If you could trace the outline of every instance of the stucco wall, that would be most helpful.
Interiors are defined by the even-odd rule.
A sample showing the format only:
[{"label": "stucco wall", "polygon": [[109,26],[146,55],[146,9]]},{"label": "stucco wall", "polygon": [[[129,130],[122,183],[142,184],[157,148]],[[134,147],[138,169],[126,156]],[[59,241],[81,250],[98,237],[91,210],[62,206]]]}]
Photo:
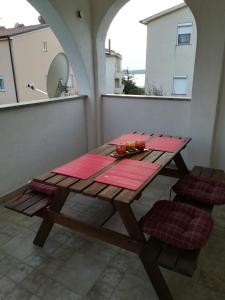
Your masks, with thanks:
[{"label": "stucco wall", "polygon": [[[13,37],[12,44],[13,54],[18,92],[20,102],[25,101],[37,100],[46,98],[46,95],[36,92],[30,89],[26,88],[27,84],[30,82],[34,83],[35,87],[46,92],[47,91],[46,84],[47,76],[49,67],[51,63],[54,58],[58,53],[63,52],[63,49],[56,37],[50,28],[47,28],[35,31]],[[47,42],[47,52],[43,51],[43,42]],[[72,94],[74,94],[76,90],[72,90]],[[73,74],[72,70],[70,70],[70,74]]]},{"label": "stucco wall", "polygon": [[46,171],[50,170],[57,166],[75,158],[87,151],[87,134],[86,129],[85,98],[71,98],[61,100],[56,100],[42,101],[26,104],[2,107],[0,109],[0,125],[1,129],[0,134],[1,145],[0,176],[0,196],[15,189],[24,184],[34,176]]},{"label": "stucco wall", "polygon": [[190,99],[179,99],[175,100],[174,98],[135,96],[130,96],[102,95],[102,124],[104,141],[110,140],[121,134],[132,130],[158,133],[169,134],[179,136],[189,136],[190,106]]},{"label": "stucco wall", "polygon": [[211,162],[212,166],[219,169],[224,169],[225,171],[225,62],[224,60],[223,69],[223,74],[222,78],[221,83],[220,97],[217,110],[217,115],[215,127],[214,138],[212,147],[212,151]]},{"label": "stucco wall", "polygon": [[[197,36],[195,20],[188,6],[166,15],[163,16],[150,22],[147,26],[147,40],[146,63],[146,71],[145,88],[147,93],[153,83],[158,88],[161,86],[165,95],[171,96],[173,92],[173,76],[188,76],[188,82],[187,95],[191,98],[195,56]],[[193,23],[191,43],[190,45],[177,45],[177,25],[183,23]]]},{"label": "stucco wall", "polygon": [[[104,48],[106,32],[111,21],[118,11],[129,0],[68,0],[64,1],[52,0],[29,0],[39,11],[46,19],[57,34],[61,43],[66,51],[73,66],[77,68],[79,92],[88,95],[88,120],[89,142],[90,148],[94,146],[101,133],[101,115],[100,96],[104,88],[103,84],[105,76]],[[192,164],[209,166],[210,162],[214,137],[214,132],[217,108],[217,104],[220,93],[221,73],[224,57],[225,21],[224,14],[225,4],[224,0],[185,0],[190,7],[196,19],[198,30],[198,38],[192,94],[191,108],[190,135],[193,139],[193,141],[188,148],[189,156],[192,157]],[[84,11],[85,19],[78,19],[74,13],[80,9]]]},{"label": "stucco wall", "polygon": [[106,56],[106,89],[106,93],[114,93],[115,91],[115,72],[116,58],[111,56]]},{"label": "stucco wall", "polygon": [[[192,95],[191,110],[190,135],[192,136],[193,142],[188,148],[189,154],[192,158],[193,165],[202,165],[209,166],[211,161],[214,144],[215,125],[218,118],[218,101],[221,96],[221,84],[224,56],[225,32],[225,17],[224,19],[225,4],[224,0],[219,0],[215,2],[210,0],[200,1],[187,1],[190,3],[197,22],[198,32],[198,38],[196,55],[195,70]],[[223,134],[219,137],[223,140]],[[223,163],[221,161],[221,167],[223,167]]]},{"label": "stucco wall", "polygon": [[16,98],[14,82],[13,78],[11,61],[10,56],[9,48],[9,44],[8,40],[1,40],[0,43],[0,76],[3,76],[4,80],[5,87],[5,91],[0,91],[0,105],[3,104],[10,103],[14,103],[16,102]]}]

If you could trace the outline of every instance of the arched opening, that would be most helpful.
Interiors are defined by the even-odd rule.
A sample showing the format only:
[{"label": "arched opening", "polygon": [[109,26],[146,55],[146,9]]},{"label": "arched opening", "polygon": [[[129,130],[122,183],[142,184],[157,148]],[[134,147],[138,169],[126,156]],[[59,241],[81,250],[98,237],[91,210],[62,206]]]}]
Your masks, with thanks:
[{"label": "arched opening", "polygon": [[[187,4],[182,1],[143,1],[140,7],[140,1],[132,0],[121,8],[112,21],[107,34],[105,46],[107,47],[106,60],[105,89],[106,93],[117,93],[121,94],[121,85],[117,83],[124,77],[126,86],[123,93],[127,94],[141,94],[153,96],[191,97],[192,93],[192,88],[197,37],[197,31],[195,19]],[[122,68],[117,69],[121,63]]]},{"label": "arched opening", "polygon": [[[2,58],[1,63],[0,86],[0,104],[5,104],[46,99],[50,97],[68,96],[76,95],[78,90],[75,75],[70,64],[61,65],[58,69],[58,74],[55,78],[56,82],[52,82],[55,91],[51,91],[51,96],[50,96],[47,85],[49,69],[55,57],[60,53],[64,53],[64,49],[46,20],[26,1],[18,1],[17,5],[21,8],[22,5],[23,10],[15,9],[13,14],[11,14],[12,1],[8,1],[2,11],[2,15],[0,33],[1,38],[0,43]],[[56,78],[61,78],[61,86],[57,85],[60,84]]]},{"label": "arched opening", "polygon": [[[131,45],[128,41],[129,37],[129,26],[123,26],[120,33],[117,29],[118,35],[122,35],[124,42],[124,50],[135,54],[136,56],[140,47],[147,60],[141,58],[142,62],[141,69],[146,67],[146,82],[150,85],[146,89],[148,94],[140,96],[138,93],[133,98],[128,95],[103,95],[101,104],[102,112],[102,120],[103,140],[106,141],[124,132],[131,130],[136,130],[161,133],[180,136],[189,136],[191,109],[191,94],[194,70],[195,54],[197,39],[197,31],[193,16],[187,5],[183,3],[171,8],[168,5],[172,5],[170,1],[163,1],[167,6],[162,12],[154,11],[154,20],[150,13],[145,11],[143,17],[139,17],[137,22],[142,29],[146,30],[148,26],[150,27],[148,40],[152,42],[142,46],[138,39],[136,41],[133,30],[131,36]],[[104,70],[103,61],[105,46],[102,41],[101,49],[98,53],[98,58],[100,62],[99,82],[103,82],[106,76]],[[111,42],[111,49],[120,53],[119,49],[115,47],[116,43],[112,37]],[[126,58],[122,52],[123,60],[132,63],[133,57],[131,56]],[[137,1],[131,1],[118,12],[125,11],[126,8]],[[126,11],[121,18],[125,25],[128,24],[125,20]],[[122,69],[131,69],[128,63],[125,63]],[[109,27],[103,29],[105,34],[102,38],[106,38],[107,32]],[[147,26],[148,21],[155,22],[154,29],[152,24]],[[148,49],[153,43],[153,51]],[[149,58],[149,53],[151,56],[154,51],[154,57]],[[105,91],[106,84],[100,90]],[[146,22],[146,24],[140,24],[139,21]],[[116,15],[115,11],[110,20]],[[132,67],[138,69],[137,64]],[[154,68],[154,72],[149,72]],[[133,46],[134,50],[130,50]]]},{"label": "arched opening", "polygon": [[[68,26],[65,22],[65,20],[61,14],[60,16],[60,11],[55,8],[49,0],[42,2],[35,0],[29,0],[28,2],[38,11],[51,26],[51,28],[62,46],[68,58],[76,77],[77,90],[78,94],[90,94],[91,86],[91,81],[90,76],[85,65],[85,62],[80,49],[79,44],[79,38],[75,39],[73,34],[70,29],[68,31]],[[80,23],[80,18],[76,15],[75,22]]]}]

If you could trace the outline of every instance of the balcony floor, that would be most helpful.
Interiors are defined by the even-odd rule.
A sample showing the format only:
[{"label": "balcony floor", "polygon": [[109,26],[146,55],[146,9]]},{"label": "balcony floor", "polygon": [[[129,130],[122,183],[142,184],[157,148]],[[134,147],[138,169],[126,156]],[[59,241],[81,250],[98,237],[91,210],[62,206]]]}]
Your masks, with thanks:
[{"label": "balcony floor", "polygon": [[[0,299],[7,300],[11,299],[36,300],[40,299],[91,300],[156,300],[157,297],[137,256],[115,247],[86,237],[56,225],[43,249],[34,246],[32,242],[40,222],[39,218],[29,218],[10,211],[1,206],[0,211]],[[214,230],[207,245],[200,254],[199,267],[192,279],[183,276],[169,271],[162,270],[173,295],[176,300],[225,300],[225,274],[224,270],[225,262],[225,241],[224,237],[225,221],[225,206],[214,209],[214,217],[215,221]],[[133,204],[137,216],[143,215],[156,200],[168,198],[170,186],[175,180],[161,176],[155,180],[143,195],[142,199]],[[106,226],[122,231],[125,231],[116,214]],[[77,196],[76,210],[85,201],[89,206],[87,212],[94,211],[93,200],[85,199]],[[65,211],[72,211],[75,207],[75,196],[71,195],[65,207]]]}]

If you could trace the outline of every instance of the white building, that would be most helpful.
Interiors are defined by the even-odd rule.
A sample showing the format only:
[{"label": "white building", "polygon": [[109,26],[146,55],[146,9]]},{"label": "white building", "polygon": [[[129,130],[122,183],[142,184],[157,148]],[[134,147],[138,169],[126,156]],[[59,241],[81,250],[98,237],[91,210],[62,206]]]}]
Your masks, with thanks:
[{"label": "white building", "polygon": [[184,3],[159,13],[141,21],[143,24],[147,25],[147,44],[145,89],[147,94],[158,94],[170,96],[186,96],[191,97],[192,93],[192,88],[194,68],[195,54],[196,50],[197,34],[195,19],[191,11],[187,5]]},{"label": "white building", "polygon": [[106,78],[106,93],[111,94],[122,94],[124,88],[122,83],[122,79],[124,75],[122,71],[122,56],[109,48],[105,50],[106,60],[106,70],[105,74]]},{"label": "white building", "polygon": [[[43,23],[41,24],[26,26],[19,24],[13,28],[0,27],[0,105],[13,103],[46,99],[48,96],[27,88],[28,83],[33,83],[36,88],[43,91],[47,91],[46,81],[49,68],[52,61],[57,54],[64,51],[56,36],[48,24]],[[112,94],[116,93],[119,94],[123,92],[122,79],[122,75],[121,64],[122,56],[114,51],[105,49],[106,67],[106,92]],[[78,93],[76,79],[76,68],[73,73],[71,65],[67,85],[71,96]]]}]

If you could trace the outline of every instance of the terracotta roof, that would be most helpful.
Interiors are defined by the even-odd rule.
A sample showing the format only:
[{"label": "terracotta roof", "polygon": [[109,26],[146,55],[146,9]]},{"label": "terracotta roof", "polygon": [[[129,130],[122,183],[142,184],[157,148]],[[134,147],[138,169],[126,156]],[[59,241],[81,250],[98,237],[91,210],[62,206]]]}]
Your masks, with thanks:
[{"label": "terracotta roof", "polygon": [[38,30],[49,27],[49,25],[47,24],[39,24],[35,25],[25,26],[20,26],[12,28],[10,28],[0,27],[0,38],[4,38],[14,36],[21,34],[23,34],[29,32]]}]

